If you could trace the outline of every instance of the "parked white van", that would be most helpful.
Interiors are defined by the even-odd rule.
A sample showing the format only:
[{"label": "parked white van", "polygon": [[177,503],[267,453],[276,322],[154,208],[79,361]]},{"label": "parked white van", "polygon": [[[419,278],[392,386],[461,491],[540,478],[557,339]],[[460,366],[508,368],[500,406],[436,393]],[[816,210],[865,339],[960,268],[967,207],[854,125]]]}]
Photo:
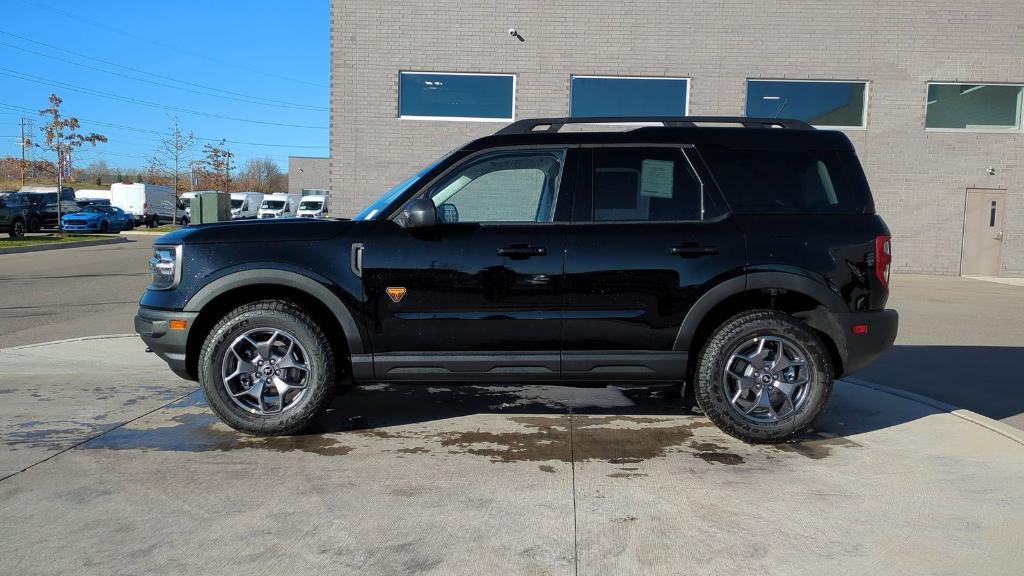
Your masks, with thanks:
[{"label": "parked white van", "polygon": [[111,205],[133,214],[138,225],[143,223],[152,227],[159,226],[162,222],[169,223],[173,222],[176,198],[174,192],[171,187],[142,183],[117,183],[110,185]]},{"label": "parked white van", "polygon": [[281,218],[286,218],[295,216],[299,201],[299,196],[295,194],[276,193],[265,196],[259,210],[258,215],[258,219]]},{"label": "parked white van", "polygon": [[262,193],[254,192],[237,192],[231,194],[231,215],[232,219],[243,219],[254,218],[258,215],[264,196]]},{"label": "parked white van", "polygon": [[301,218],[324,218],[328,212],[328,197],[321,195],[308,195],[301,198],[298,208],[297,216]]}]

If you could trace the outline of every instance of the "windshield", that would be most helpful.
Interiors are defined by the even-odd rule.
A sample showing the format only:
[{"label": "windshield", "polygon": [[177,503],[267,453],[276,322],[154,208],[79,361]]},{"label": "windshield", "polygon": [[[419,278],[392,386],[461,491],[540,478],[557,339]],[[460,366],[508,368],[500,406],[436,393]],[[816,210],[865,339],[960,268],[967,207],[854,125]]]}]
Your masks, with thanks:
[{"label": "windshield", "polygon": [[268,200],[263,202],[262,207],[263,209],[276,210],[282,209],[286,203],[284,201],[276,200]]},{"label": "windshield", "polygon": [[180,202],[182,206],[186,208],[190,207],[190,198],[179,198]]},{"label": "windshield", "polygon": [[244,199],[232,199],[231,202],[231,206],[234,210],[235,209],[241,208],[244,202]]},{"label": "windshield", "polygon": [[304,201],[300,203],[299,210],[319,210],[322,204],[322,201]]},{"label": "windshield", "polygon": [[111,211],[109,207],[103,206],[92,205],[84,207],[79,211],[84,212],[92,212],[105,213]]},{"label": "windshield", "polygon": [[447,158],[453,153],[450,152],[411,177],[395,186],[352,218],[355,220],[373,220],[380,216],[382,211],[384,210],[412,186],[416,183],[428,172]]}]

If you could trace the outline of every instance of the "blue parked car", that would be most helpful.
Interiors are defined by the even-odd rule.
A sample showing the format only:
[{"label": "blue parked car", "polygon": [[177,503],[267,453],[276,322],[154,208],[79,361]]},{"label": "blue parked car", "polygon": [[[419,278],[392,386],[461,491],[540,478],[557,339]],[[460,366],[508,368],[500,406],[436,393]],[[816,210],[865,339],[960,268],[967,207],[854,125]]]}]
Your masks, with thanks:
[{"label": "blue parked car", "polygon": [[61,230],[71,232],[117,232],[134,228],[134,217],[132,213],[124,211],[118,207],[99,205],[84,206],[80,211],[63,216],[61,220]]}]

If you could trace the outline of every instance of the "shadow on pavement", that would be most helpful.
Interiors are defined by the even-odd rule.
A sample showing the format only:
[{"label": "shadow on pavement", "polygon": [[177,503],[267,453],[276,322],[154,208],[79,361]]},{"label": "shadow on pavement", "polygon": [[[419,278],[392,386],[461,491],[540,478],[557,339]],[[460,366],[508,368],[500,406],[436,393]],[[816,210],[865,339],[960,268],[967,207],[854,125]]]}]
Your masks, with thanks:
[{"label": "shadow on pavement", "polygon": [[933,398],[999,420],[1024,414],[1024,347],[954,346],[917,346],[897,345],[867,368],[857,373],[854,377]]}]

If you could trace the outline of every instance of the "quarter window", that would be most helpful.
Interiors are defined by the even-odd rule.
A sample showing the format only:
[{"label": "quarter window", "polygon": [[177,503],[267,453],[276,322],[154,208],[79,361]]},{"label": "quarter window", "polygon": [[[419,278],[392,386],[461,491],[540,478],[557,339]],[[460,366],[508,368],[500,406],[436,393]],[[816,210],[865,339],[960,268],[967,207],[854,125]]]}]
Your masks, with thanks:
[{"label": "quarter window", "polygon": [[925,127],[929,129],[978,130],[1017,130],[1021,129],[1022,101],[1024,86],[1002,85],[930,83],[928,87]]},{"label": "quarter window", "polygon": [[510,121],[514,118],[515,76],[507,74],[477,74],[400,72],[399,91],[399,117],[417,119],[456,120]]},{"label": "quarter window", "polygon": [[794,118],[816,126],[837,127],[865,127],[865,119],[867,82],[806,81],[755,80],[747,81],[746,114],[752,117],[783,118]]},{"label": "quarter window", "polygon": [[630,221],[686,221],[701,220],[704,206],[702,184],[681,149],[668,147],[645,148],[594,148],[593,197],[593,222]]},{"label": "quarter window", "polygon": [[570,95],[570,117],[631,117],[654,116],[685,116],[687,111],[688,78],[648,78],[573,76],[571,80]]},{"label": "quarter window", "polygon": [[565,156],[565,150],[531,151],[525,152],[500,152],[472,160],[431,188],[429,194],[438,210],[438,218],[443,223],[534,222],[552,222]]}]

